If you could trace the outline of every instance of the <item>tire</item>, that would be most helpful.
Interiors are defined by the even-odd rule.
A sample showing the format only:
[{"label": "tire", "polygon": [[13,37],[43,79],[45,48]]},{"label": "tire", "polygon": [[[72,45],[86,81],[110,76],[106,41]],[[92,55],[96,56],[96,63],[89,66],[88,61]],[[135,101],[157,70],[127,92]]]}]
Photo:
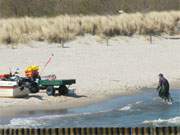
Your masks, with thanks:
[{"label": "tire", "polygon": [[31,93],[35,93],[39,92],[39,87],[37,83],[27,79],[25,80],[26,79],[19,81],[18,84],[19,85],[21,90],[24,90],[24,88],[28,88],[30,92]]},{"label": "tire", "polygon": [[29,89],[31,93],[35,93],[39,92],[39,87],[37,83],[33,82],[32,82],[29,88]]},{"label": "tire", "polygon": [[55,90],[53,86],[48,86],[46,90],[47,95],[50,96],[54,96],[55,94]]},{"label": "tire", "polygon": [[59,88],[59,95],[67,95],[68,93],[68,89],[65,85],[61,85]]}]

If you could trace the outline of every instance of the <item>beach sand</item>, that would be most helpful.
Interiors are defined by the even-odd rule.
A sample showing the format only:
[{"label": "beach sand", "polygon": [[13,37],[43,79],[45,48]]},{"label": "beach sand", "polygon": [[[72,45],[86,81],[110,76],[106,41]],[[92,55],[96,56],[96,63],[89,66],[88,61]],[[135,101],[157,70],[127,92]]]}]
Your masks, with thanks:
[{"label": "beach sand", "polygon": [[58,79],[76,79],[77,83],[70,88],[75,90],[76,96],[71,95],[67,96],[61,96],[51,97],[47,96],[45,91],[35,94],[30,94],[30,96],[26,98],[0,98],[0,116],[7,115],[12,115],[12,113],[29,110],[37,110],[60,109],[80,106],[89,104],[115,96],[125,94],[130,94],[139,90],[144,87],[148,87],[155,88],[158,81],[158,74],[163,73],[167,77],[170,82],[171,86],[179,87],[179,83],[172,83],[179,80],[180,80],[180,39],[166,39],[162,37],[154,37],[151,45],[148,39],[149,37],[140,36],[126,37],[116,37],[109,39],[108,44],[106,40],[95,36],[86,35],[82,37],[78,37],[73,41],[65,43],[64,48],[62,48],[60,44],[50,44],[46,42],[32,42],[22,45],[0,45],[0,59],[1,63],[0,68],[0,73],[8,73],[10,67],[13,71],[18,67],[22,76],[25,68],[26,67],[33,64],[43,67],[53,52],[54,56],[49,64],[41,74],[42,76],[50,74],[56,74]]}]

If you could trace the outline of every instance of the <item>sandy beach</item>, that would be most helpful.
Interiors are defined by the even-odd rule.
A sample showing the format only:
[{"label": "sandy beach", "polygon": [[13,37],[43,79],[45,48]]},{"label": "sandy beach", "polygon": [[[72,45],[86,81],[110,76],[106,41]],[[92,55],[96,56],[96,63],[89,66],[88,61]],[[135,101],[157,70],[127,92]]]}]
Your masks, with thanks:
[{"label": "sandy beach", "polygon": [[89,104],[115,96],[125,94],[130,94],[139,90],[144,87],[148,87],[155,88],[158,81],[158,74],[163,73],[168,79],[172,87],[179,87],[178,83],[174,83],[180,79],[180,39],[168,39],[161,37],[154,37],[151,45],[149,41],[149,37],[140,36],[126,37],[121,36],[109,39],[108,44],[106,40],[95,36],[86,35],[82,37],[78,37],[73,41],[65,43],[65,44],[63,49],[60,44],[50,44],[46,42],[31,42],[27,44],[13,45],[0,45],[0,59],[1,63],[0,68],[0,73],[8,73],[10,67],[13,71],[18,67],[22,76],[26,67],[33,64],[43,67],[49,57],[53,52],[54,56],[52,60],[43,72],[40,71],[41,75],[56,74],[58,79],[76,79],[77,83],[70,88],[75,90],[76,96],[66,96],[48,97],[44,90],[36,94],[30,94],[30,96],[26,98],[20,98],[16,99],[10,98],[0,98],[0,116],[7,115],[8,111],[10,116],[11,113],[28,110],[58,109],[75,107]]}]

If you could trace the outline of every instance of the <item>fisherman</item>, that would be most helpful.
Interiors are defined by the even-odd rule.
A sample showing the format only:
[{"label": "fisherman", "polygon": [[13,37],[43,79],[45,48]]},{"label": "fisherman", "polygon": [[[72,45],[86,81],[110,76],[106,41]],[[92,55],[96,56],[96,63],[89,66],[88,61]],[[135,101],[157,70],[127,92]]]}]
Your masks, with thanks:
[{"label": "fisherman", "polygon": [[160,96],[163,100],[168,101],[172,101],[171,96],[170,98],[169,88],[169,84],[168,80],[164,77],[162,73],[160,73],[159,76],[159,83],[157,89],[159,92],[159,98]]}]

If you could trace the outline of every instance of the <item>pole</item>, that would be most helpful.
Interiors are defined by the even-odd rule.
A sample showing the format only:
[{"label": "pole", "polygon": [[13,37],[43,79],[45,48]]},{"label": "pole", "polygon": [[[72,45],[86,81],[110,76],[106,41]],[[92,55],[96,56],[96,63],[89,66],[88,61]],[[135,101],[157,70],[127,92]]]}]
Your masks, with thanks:
[{"label": "pole", "polygon": [[152,34],[150,34],[150,44],[152,44]]},{"label": "pole", "polygon": [[43,67],[41,71],[41,75],[42,74],[47,66],[51,61],[53,56],[54,56],[53,52],[50,57],[49,57],[47,61]]}]

